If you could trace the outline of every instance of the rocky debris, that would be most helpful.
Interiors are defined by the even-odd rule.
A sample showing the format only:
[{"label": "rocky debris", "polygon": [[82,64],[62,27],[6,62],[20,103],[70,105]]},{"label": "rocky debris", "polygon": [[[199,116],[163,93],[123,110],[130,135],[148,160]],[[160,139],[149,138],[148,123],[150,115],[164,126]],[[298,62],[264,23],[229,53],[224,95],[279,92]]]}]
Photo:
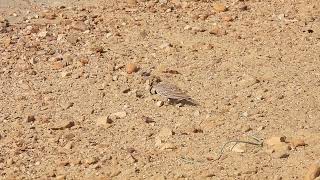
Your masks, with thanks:
[{"label": "rocky debris", "polygon": [[55,126],[50,129],[55,130],[61,130],[68,129],[74,126],[75,125],[74,121],[68,120],[61,120],[55,125],[53,125]]},{"label": "rocky debris", "polygon": [[304,180],[314,180],[319,178],[320,176],[320,161],[316,161],[318,162],[313,163],[308,169],[304,177]]}]

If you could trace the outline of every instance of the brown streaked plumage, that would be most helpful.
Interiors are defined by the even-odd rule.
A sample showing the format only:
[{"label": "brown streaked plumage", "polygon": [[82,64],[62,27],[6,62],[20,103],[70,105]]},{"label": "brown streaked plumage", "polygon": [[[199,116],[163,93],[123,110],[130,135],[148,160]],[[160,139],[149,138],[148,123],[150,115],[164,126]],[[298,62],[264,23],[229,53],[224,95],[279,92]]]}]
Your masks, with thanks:
[{"label": "brown streaked plumage", "polygon": [[195,103],[195,102],[192,98],[179,88],[176,86],[175,85],[163,82],[161,82],[153,86],[153,88],[156,93],[169,99],[180,101],[185,100],[190,102]]}]

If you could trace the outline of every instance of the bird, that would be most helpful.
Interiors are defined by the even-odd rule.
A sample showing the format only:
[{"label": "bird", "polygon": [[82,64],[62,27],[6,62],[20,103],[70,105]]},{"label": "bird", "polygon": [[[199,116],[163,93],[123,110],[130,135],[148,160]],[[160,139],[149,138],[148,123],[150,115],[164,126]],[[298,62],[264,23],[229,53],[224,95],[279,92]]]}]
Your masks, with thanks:
[{"label": "bird", "polygon": [[183,101],[192,104],[197,104],[191,97],[175,85],[170,83],[164,82],[159,82],[152,86],[152,87],[151,91],[156,93],[157,94],[166,98],[170,101],[171,100],[178,102],[182,102]]}]

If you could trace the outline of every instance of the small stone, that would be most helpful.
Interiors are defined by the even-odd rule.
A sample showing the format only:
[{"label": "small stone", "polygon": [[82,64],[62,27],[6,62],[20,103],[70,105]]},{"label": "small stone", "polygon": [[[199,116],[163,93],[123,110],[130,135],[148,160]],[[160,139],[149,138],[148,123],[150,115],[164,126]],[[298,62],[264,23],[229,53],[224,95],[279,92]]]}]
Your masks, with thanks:
[{"label": "small stone", "polygon": [[304,178],[304,180],[315,180],[315,179],[320,177],[320,161],[316,161],[318,162],[313,163],[308,169]]},{"label": "small stone", "polygon": [[9,47],[11,43],[11,38],[10,37],[6,37],[1,40],[3,45],[5,46],[3,47]]},{"label": "small stone", "polygon": [[269,146],[280,145],[284,143],[286,139],[286,137],[284,136],[279,136],[277,137],[272,137],[265,141],[265,145],[266,144]]},{"label": "small stone", "polygon": [[196,117],[200,116],[200,111],[198,110],[197,109],[194,113],[195,118]]},{"label": "small stone", "polygon": [[48,32],[45,30],[43,30],[38,33],[38,37],[42,38],[46,37]]},{"label": "small stone", "polygon": [[227,11],[227,7],[223,4],[221,3],[217,3],[213,5],[213,9],[214,11],[220,13],[218,12],[223,12]]},{"label": "small stone", "polygon": [[52,68],[53,70],[57,70],[61,69],[65,67],[65,64],[63,62],[59,61],[55,62],[52,63]]},{"label": "small stone", "polygon": [[133,63],[129,63],[128,65],[127,63],[126,70],[128,74],[131,74],[138,71],[138,67],[134,64]]},{"label": "small stone", "polygon": [[88,28],[86,24],[82,21],[76,21],[71,24],[71,28],[79,31],[86,31]]},{"label": "small stone", "polygon": [[71,141],[67,143],[64,147],[66,149],[72,149],[74,147],[74,143]]},{"label": "small stone", "polygon": [[113,81],[117,81],[119,78],[119,76],[118,75],[114,75],[112,78]]},{"label": "small stone", "polygon": [[99,160],[98,158],[94,157],[90,157],[86,159],[85,159],[84,163],[88,165],[96,164]]},{"label": "small stone", "polygon": [[157,101],[156,104],[157,107],[160,107],[164,105],[164,102],[162,101]]},{"label": "small stone", "polygon": [[81,64],[81,66],[84,66],[89,63],[88,59],[80,59],[79,61]]},{"label": "small stone", "polygon": [[62,73],[61,71],[61,76],[62,78],[71,76],[73,74],[71,72],[63,71]]},{"label": "small stone", "polygon": [[241,5],[239,8],[239,10],[244,11],[248,10],[248,6],[246,5]]},{"label": "small stone", "polygon": [[104,48],[102,46],[95,44],[93,45],[91,45],[90,50],[95,53],[103,53],[104,52]]},{"label": "small stone", "polygon": [[304,140],[296,138],[293,139],[289,142],[292,144],[293,148],[295,148],[301,146],[305,146],[306,144]]},{"label": "small stone", "polygon": [[227,34],[225,29],[220,28],[216,26],[215,26],[208,32],[211,34],[213,34],[217,36],[222,36]]},{"label": "small stone", "polygon": [[0,15],[0,23],[6,22],[8,20],[4,18],[4,17]]},{"label": "small stone", "polygon": [[137,4],[137,0],[127,0],[127,4],[130,5],[136,5]]},{"label": "small stone", "polygon": [[99,126],[107,127],[105,126],[109,127],[110,127],[110,126],[113,122],[113,120],[109,118],[107,117],[109,116],[101,116],[103,117],[98,117],[96,120],[96,124]]},{"label": "small stone", "polygon": [[161,4],[165,4],[169,1],[167,0],[159,0],[159,3]]},{"label": "small stone", "polygon": [[174,144],[170,143],[163,143],[160,148],[162,150],[172,150],[177,148]]},{"label": "small stone", "polygon": [[34,115],[29,115],[26,120],[26,122],[34,122],[36,120]]},{"label": "small stone", "polygon": [[59,175],[54,178],[57,180],[65,180],[66,179],[66,175]]},{"label": "small stone", "polygon": [[171,45],[173,44],[168,43],[164,43],[158,47],[161,49],[167,49],[174,46]]},{"label": "small stone", "polygon": [[127,113],[125,111],[121,111],[119,112],[113,113],[108,116],[109,119],[113,120],[117,119],[121,119],[127,116]]},{"label": "small stone", "polygon": [[158,136],[159,137],[168,138],[172,136],[173,134],[172,130],[168,128],[162,128],[159,133]]},{"label": "small stone", "polygon": [[193,28],[189,25],[186,25],[184,28],[184,30],[191,30]]},{"label": "small stone", "polygon": [[226,22],[230,22],[234,20],[235,19],[231,16],[224,16],[223,15],[222,20]]},{"label": "small stone", "polygon": [[260,81],[256,78],[252,76],[248,75],[244,75],[242,80],[239,81],[237,85],[239,85],[241,87],[246,88],[244,87],[249,87],[259,82]]},{"label": "small stone", "polygon": [[54,127],[50,129],[54,130],[61,130],[68,129],[74,126],[75,125],[74,121],[66,120],[63,120],[59,121],[57,125]]},{"label": "small stone", "polygon": [[246,144],[244,143],[237,143],[237,144],[233,146],[232,150],[233,152],[242,153],[246,152]]},{"label": "small stone", "polygon": [[193,30],[191,31],[198,32],[203,32],[207,30],[198,26],[196,26],[191,28]]},{"label": "small stone", "polygon": [[143,116],[141,117],[144,122],[147,123],[154,123],[155,122],[152,118],[145,116]]},{"label": "small stone", "polygon": [[65,102],[67,103],[64,103],[60,106],[65,110],[70,108],[75,104],[72,102]]},{"label": "small stone", "polygon": [[56,18],[57,17],[55,13],[53,12],[45,12],[45,14],[44,12],[42,16],[47,19],[52,20]]}]

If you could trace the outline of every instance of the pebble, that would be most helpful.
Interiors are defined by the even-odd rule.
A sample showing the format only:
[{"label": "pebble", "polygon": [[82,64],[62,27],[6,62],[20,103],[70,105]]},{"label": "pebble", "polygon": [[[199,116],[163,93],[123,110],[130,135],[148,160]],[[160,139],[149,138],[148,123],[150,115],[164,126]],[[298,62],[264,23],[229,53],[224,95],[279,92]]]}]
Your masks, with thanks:
[{"label": "pebble", "polygon": [[10,46],[11,42],[11,38],[10,37],[6,37],[2,39],[2,44],[5,46],[3,47],[7,47],[6,48]]},{"label": "pebble", "polygon": [[86,24],[82,21],[74,21],[73,23],[72,21],[71,28],[79,31],[83,31],[82,32],[87,30],[88,28]]},{"label": "pebble", "polygon": [[239,10],[244,11],[248,10],[248,6],[246,5],[241,5],[239,8]]},{"label": "pebble", "polygon": [[191,30],[195,32],[203,32],[207,30],[198,26],[194,26],[196,27],[192,27]]},{"label": "pebble", "polygon": [[45,19],[53,20],[58,16],[53,12],[44,12],[42,15],[42,17],[46,18]]},{"label": "pebble", "polygon": [[95,164],[99,161],[99,159],[95,157],[90,157],[86,159],[85,158],[84,162],[86,165],[90,165]]},{"label": "pebble", "polygon": [[27,115],[26,122],[34,122],[36,120],[34,115],[29,115],[28,117]]},{"label": "pebble", "polygon": [[96,120],[96,124],[99,126],[107,127],[105,126],[110,127],[113,122],[114,121],[107,116],[101,116],[103,117],[98,117]]},{"label": "pebble", "polygon": [[130,5],[136,5],[137,4],[137,0],[127,0],[127,4]]},{"label": "pebble", "polygon": [[168,0],[159,0],[160,5],[161,4],[165,4],[168,3]]},{"label": "pebble", "polygon": [[164,138],[168,138],[172,136],[173,134],[172,130],[169,128],[162,128],[159,133],[158,136],[159,137]]},{"label": "pebble", "polygon": [[127,113],[124,111],[118,111],[120,112],[113,113],[108,116],[109,119],[113,120],[117,119],[121,119],[127,116]]},{"label": "pebble", "polygon": [[193,115],[196,117],[200,116],[200,111],[198,110],[196,110]]},{"label": "pebble", "polygon": [[239,86],[243,88],[245,87],[249,87],[259,82],[260,81],[256,78],[252,76],[248,75],[244,75],[242,81],[241,79],[238,83]]},{"label": "pebble", "polygon": [[157,107],[160,107],[164,105],[164,102],[162,101],[157,101],[156,104]]},{"label": "pebble", "polygon": [[62,62],[60,61],[56,61],[58,62],[53,62],[52,67],[53,70],[57,70],[61,69],[65,67],[65,64]]},{"label": "pebble", "polygon": [[266,140],[265,143],[266,144],[269,146],[280,145],[284,144],[284,143],[286,139],[286,137],[284,136],[274,136],[276,137],[272,137]]},{"label": "pebble", "polygon": [[146,116],[142,116],[141,118],[144,122],[149,124],[150,123],[154,123],[155,121],[150,117]]},{"label": "pebble", "polygon": [[37,35],[38,35],[38,37],[42,38],[46,37],[48,32],[45,30],[40,31]]},{"label": "pebble", "polygon": [[65,102],[67,103],[64,103],[60,106],[65,110],[70,108],[75,104],[72,102]]},{"label": "pebble", "polygon": [[208,32],[211,34],[213,34],[217,36],[222,36],[227,34],[225,29],[220,28],[216,26],[215,26]]},{"label": "pebble", "polygon": [[172,150],[177,148],[174,144],[170,143],[163,143],[160,148],[162,150]]},{"label": "pebble", "polygon": [[61,76],[62,78],[71,76],[73,74],[71,72],[63,71],[62,73],[61,71]]},{"label": "pebble", "polygon": [[131,74],[138,71],[138,67],[134,64],[133,63],[129,63],[128,65],[127,63],[126,70],[128,74]]},{"label": "pebble", "polygon": [[61,130],[68,129],[74,126],[75,125],[74,121],[66,120],[62,120],[58,122],[59,123],[50,129],[55,130]]},{"label": "pebble", "polygon": [[304,178],[304,180],[313,180],[317,178],[317,180],[320,176],[320,161],[316,161],[318,162],[313,163],[308,169]]},{"label": "pebble", "polygon": [[91,52],[96,53],[103,53],[104,52],[104,48],[102,46],[95,44],[91,45],[90,48]]},{"label": "pebble", "polygon": [[186,25],[184,28],[184,30],[191,30],[193,28],[189,25]]},{"label": "pebble", "polygon": [[220,13],[218,12],[223,12],[227,11],[227,7],[223,4],[221,3],[217,3],[213,5],[213,9],[214,11]]},{"label": "pebble", "polygon": [[224,16],[223,15],[222,20],[226,22],[230,22],[234,20],[235,19],[231,16]]},{"label": "pebble", "polygon": [[164,43],[158,47],[161,49],[166,49],[174,46],[171,45],[173,44],[168,43]]}]

